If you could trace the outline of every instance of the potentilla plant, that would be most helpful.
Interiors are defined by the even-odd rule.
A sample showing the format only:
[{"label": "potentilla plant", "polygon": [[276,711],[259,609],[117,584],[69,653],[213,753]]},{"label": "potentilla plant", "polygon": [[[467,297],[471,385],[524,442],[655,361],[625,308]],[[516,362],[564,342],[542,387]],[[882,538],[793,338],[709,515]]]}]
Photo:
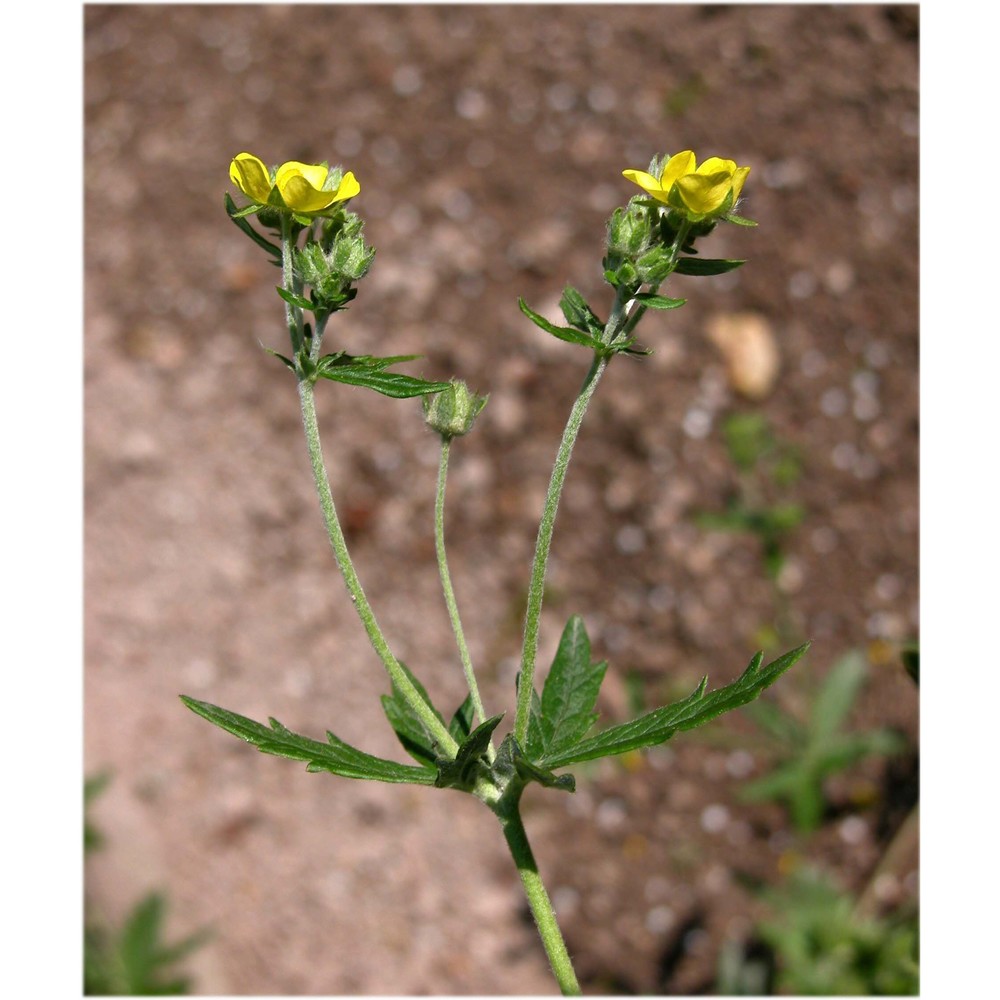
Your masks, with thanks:
[{"label": "potentilla plant", "polygon": [[[608,663],[594,661],[583,618],[574,614],[566,625],[540,692],[535,680],[545,578],[556,516],[571,455],[589,404],[607,368],[620,355],[643,356],[651,351],[636,344],[636,327],[649,311],[670,311],[686,301],[660,294],[671,274],[710,276],[730,271],[745,261],[699,257],[696,244],[721,222],[755,226],[734,211],[750,168],[713,156],[698,165],[693,151],[652,160],[647,171],[627,169],[622,174],[644,191],[614,211],[608,223],[602,274],[614,293],[606,320],[569,284],[559,300],[566,325],[551,322],[519,299],[520,310],[542,331],[581,349],[591,359],[558,448],[542,511],[530,577],[510,731],[498,738],[505,712],[489,714],[480,693],[449,572],[444,535],[445,494],[451,444],[471,430],[488,400],[457,380],[432,382],[397,371],[397,366],[417,356],[351,355],[323,342],[329,320],[352,301],[376,254],[364,239],[364,223],[347,205],[361,190],[355,176],[339,167],[290,161],[271,169],[247,151],[232,159],[229,178],[249,202],[240,208],[227,193],[224,203],[231,220],[281,268],[281,296],[290,345],[287,355],[271,351],[292,373],[299,395],[307,450],[329,540],[353,604],[391,685],[380,701],[387,720],[415,765],[374,756],[328,733],[326,743],[292,732],[272,717],[266,725],[208,703],[181,696],[194,712],[266,753],[306,762],[308,770],[352,778],[421,785],[474,795],[495,814],[514,861],[558,985],[564,994],[580,994],[580,986],[520,817],[520,796],[530,783],[572,794],[576,779],[565,769],[586,761],[652,747],[753,700],[804,654],[807,643],[765,665],[759,651],[736,681],[708,692],[706,677],[687,698],[595,732],[597,697]],[[451,714],[439,711],[418,676],[395,656],[380,626],[350,557],[324,462],[314,393],[321,380],[360,386],[393,398],[422,397],[425,420],[441,440],[434,519],[437,560],[445,600],[469,694]]]}]

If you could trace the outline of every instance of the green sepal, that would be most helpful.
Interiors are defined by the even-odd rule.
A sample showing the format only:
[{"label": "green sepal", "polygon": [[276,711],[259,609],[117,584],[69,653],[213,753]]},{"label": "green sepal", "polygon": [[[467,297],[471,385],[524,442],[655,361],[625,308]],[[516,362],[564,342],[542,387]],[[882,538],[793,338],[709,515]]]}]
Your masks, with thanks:
[{"label": "green sepal", "polygon": [[[383,710],[389,722],[403,746],[410,755],[425,767],[433,769],[438,756],[435,742],[428,732],[421,718],[406,699],[393,680],[391,693],[380,697]],[[443,724],[443,719],[433,704],[425,688],[404,663],[400,661],[399,665],[426,705]]]},{"label": "green sepal", "polygon": [[598,338],[575,328],[559,326],[552,323],[530,308],[520,297],[517,301],[522,312],[540,328],[561,340],[588,347],[595,350],[603,350],[604,346]]},{"label": "green sepal", "polygon": [[808,642],[762,667],[763,654],[758,652],[740,677],[729,685],[706,694],[707,676],[693,693],[683,700],[648,713],[630,722],[615,726],[563,750],[545,754],[538,762],[542,766],[552,769],[583,761],[619,754],[663,743],[677,732],[695,728],[726,712],[742,706],[757,698],[761,692],[792,666],[810,648]]},{"label": "green sepal", "polygon": [[457,743],[462,743],[471,733],[474,708],[471,692],[458,707],[448,725],[448,730]]},{"label": "green sepal", "polygon": [[559,304],[563,314],[570,326],[599,339],[603,333],[605,324],[600,320],[583,297],[581,293],[571,285],[566,285],[562,294]]},{"label": "green sepal", "polygon": [[434,784],[438,787],[451,787],[471,792],[479,776],[480,763],[488,767],[485,757],[493,732],[503,717],[503,713],[487,720],[471,732],[467,738],[461,743],[454,759],[439,757],[435,761],[438,771]]},{"label": "green sepal", "polygon": [[749,219],[730,212],[721,216],[721,220],[746,227],[756,227],[760,224],[754,220]]},{"label": "green sepal", "polygon": [[317,309],[317,304],[305,297],[292,292],[280,286],[276,286],[276,290],[282,299],[289,304],[305,310],[312,311]]},{"label": "green sepal", "polygon": [[267,726],[214,705],[181,695],[181,700],[193,711],[215,725],[253,745],[261,752],[291,759],[305,761],[310,772],[327,771],[344,777],[375,780],[393,783],[410,783],[424,785],[434,785],[434,772],[424,768],[401,764],[371,755],[344,742],[328,731],[326,744],[294,733],[272,718]]},{"label": "green sepal", "polygon": [[746,260],[724,259],[705,259],[697,257],[681,257],[676,264],[675,273],[698,276],[706,276],[722,274],[733,270],[744,264]]},{"label": "green sepal", "polygon": [[650,292],[640,292],[635,295],[634,299],[645,307],[660,310],[667,310],[677,308],[684,305],[687,300],[683,298],[671,298],[663,296]]},{"label": "green sepal", "polygon": [[503,741],[497,755],[511,764],[519,777],[525,782],[534,782],[540,784],[544,787],[550,787],[573,793],[576,789],[575,777],[571,774],[557,775],[551,771],[532,762],[521,750],[513,734],[509,734]]},{"label": "green sepal", "polygon": [[385,371],[390,365],[412,360],[419,356],[414,355],[379,358],[368,356],[351,356],[342,352],[324,356],[318,363],[316,377],[368,388],[393,398],[406,398],[443,391],[449,387],[448,382],[433,382],[400,373]]},{"label": "green sepal", "polygon": [[246,219],[247,215],[253,214],[265,206],[253,205],[239,211],[228,192],[225,196],[225,207],[228,215],[237,226],[257,244],[280,261],[282,254],[281,248],[267,239],[255,230]]}]

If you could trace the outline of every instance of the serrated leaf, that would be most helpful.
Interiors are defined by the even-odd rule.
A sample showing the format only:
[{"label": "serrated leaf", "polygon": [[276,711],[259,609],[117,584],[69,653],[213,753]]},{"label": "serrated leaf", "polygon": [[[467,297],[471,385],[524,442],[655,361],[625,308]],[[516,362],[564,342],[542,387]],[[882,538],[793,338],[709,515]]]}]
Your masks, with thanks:
[{"label": "serrated leaf", "polygon": [[605,329],[603,324],[577,289],[570,285],[566,285],[562,294],[559,304],[565,318],[572,327],[599,338]]},{"label": "serrated leaf", "polygon": [[485,721],[473,731],[459,747],[454,759],[438,758],[436,762],[438,771],[434,784],[438,787],[453,787],[465,790],[471,790],[475,783],[479,762],[483,759],[491,740],[492,734],[503,717],[503,713]]},{"label": "serrated leaf", "polygon": [[685,304],[687,300],[683,298],[671,298],[652,293],[641,293],[634,295],[634,299],[646,307],[661,310],[667,310],[677,308]]},{"label": "serrated leaf", "polygon": [[[426,767],[434,768],[438,754],[435,748],[435,742],[428,732],[420,717],[393,681],[390,694],[381,696],[381,702],[385,715],[400,741],[409,754]],[[427,706],[443,724],[443,719],[433,704],[425,688],[404,663],[400,661],[399,665]]]},{"label": "serrated leaf", "polygon": [[579,762],[622,753],[663,743],[677,732],[697,727],[726,712],[742,706],[753,700],[798,660],[810,646],[806,643],[761,668],[763,653],[757,653],[741,676],[729,685],[706,694],[707,677],[691,695],[679,702],[653,711],[627,723],[612,727],[565,750],[544,755],[538,764],[551,769]]},{"label": "serrated leaf", "polygon": [[600,350],[604,348],[600,340],[589,334],[571,327],[565,327],[554,324],[527,306],[523,299],[519,297],[518,301],[521,311],[540,328],[561,340]]},{"label": "serrated leaf", "polygon": [[371,389],[391,398],[406,398],[444,391],[450,387],[448,382],[433,382],[399,373],[388,372],[377,366],[358,364],[349,364],[323,368],[317,372],[318,376],[329,380]]},{"label": "serrated leaf", "polygon": [[458,743],[462,743],[470,734],[474,715],[473,699],[470,693],[456,710],[448,726],[448,731]]},{"label": "serrated leaf", "polygon": [[569,620],[563,632],[541,696],[541,726],[544,758],[577,743],[592,726],[598,716],[594,708],[607,666],[606,662],[592,663],[590,657],[590,643],[582,618],[575,614]]},{"label": "serrated leaf", "polygon": [[544,752],[544,739],[541,721],[541,701],[536,690],[532,689],[529,707],[528,727],[526,732],[525,749],[528,755],[533,759],[539,759]]},{"label": "serrated leaf", "polygon": [[193,711],[215,725],[255,746],[260,752],[307,762],[308,771],[324,771],[350,778],[376,780],[393,783],[407,783],[430,785],[434,784],[434,772],[429,769],[400,764],[371,755],[347,744],[328,731],[326,744],[294,733],[272,718],[268,726],[208,703],[181,695],[181,700]]},{"label": "serrated leaf", "polygon": [[682,274],[700,276],[716,275],[728,272],[735,269],[744,264],[746,260],[714,259],[705,259],[698,257],[681,257],[676,264],[675,273]]},{"label": "serrated leaf", "polygon": [[225,205],[227,213],[234,223],[257,244],[280,261],[282,253],[281,248],[267,239],[255,230],[245,217],[258,210],[260,206],[249,206],[243,210],[238,210],[228,192],[225,196]]}]

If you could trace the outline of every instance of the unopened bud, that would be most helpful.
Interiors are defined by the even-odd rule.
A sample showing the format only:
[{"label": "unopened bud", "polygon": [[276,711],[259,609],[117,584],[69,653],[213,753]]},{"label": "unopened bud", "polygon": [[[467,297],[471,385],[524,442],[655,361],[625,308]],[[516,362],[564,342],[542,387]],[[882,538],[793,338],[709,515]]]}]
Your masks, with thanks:
[{"label": "unopened bud", "polygon": [[476,418],[486,404],[488,396],[480,396],[470,391],[464,382],[453,378],[448,388],[430,397],[424,395],[423,402],[426,422],[445,439],[467,434],[471,430]]}]

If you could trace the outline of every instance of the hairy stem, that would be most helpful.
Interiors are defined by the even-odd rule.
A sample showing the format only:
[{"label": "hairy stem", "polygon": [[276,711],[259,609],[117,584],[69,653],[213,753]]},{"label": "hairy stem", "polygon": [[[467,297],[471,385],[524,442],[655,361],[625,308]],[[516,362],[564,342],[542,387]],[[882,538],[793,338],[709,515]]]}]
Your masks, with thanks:
[{"label": "hairy stem", "polygon": [[[470,693],[474,709],[480,723],[485,721],[486,717],[459,613],[448,566],[444,535],[444,508],[451,439],[443,435],[442,440],[435,506],[435,539],[438,565],[442,587],[447,608]],[[491,744],[488,752],[490,760],[494,760],[494,752]]]},{"label": "hairy stem", "polygon": [[540,876],[520,815],[518,803],[514,801],[498,812],[504,835],[518,870],[526,896],[552,969],[563,995],[578,996],[582,993],[550,899]]},{"label": "hairy stem", "polygon": [[522,747],[526,741],[545,579],[555,520],[562,491],[573,448],[591,398],[608,364],[607,356],[596,355],[570,413],[557,454],[545,500],[537,538],[528,594],[514,730],[515,738]]},{"label": "hairy stem", "polygon": [[305,434],[316,487],[330,543],[353,603],[364,626],[370,641],[393,682],[419,717],[444,754],[454,758],[458,745],[447,729],[421,696],[391,651],[364,592],[350,556],[336,509],[323,457],[317,420],[313,385],[305,378],[298,383]]}]

